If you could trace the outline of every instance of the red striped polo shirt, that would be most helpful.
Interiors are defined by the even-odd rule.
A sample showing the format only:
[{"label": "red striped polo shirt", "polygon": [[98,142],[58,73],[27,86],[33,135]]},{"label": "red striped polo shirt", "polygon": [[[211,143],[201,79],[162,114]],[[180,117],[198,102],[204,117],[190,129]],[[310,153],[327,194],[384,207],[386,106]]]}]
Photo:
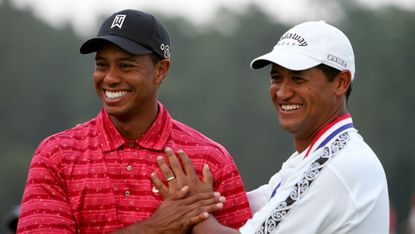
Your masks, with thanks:
[{"label": "red striped polo shirt", "polygon": [[164,155],[163,148],[170,147],[174,150],[184,149],[192,160],[199,176],[206,162],[214,175],[215,189],[227,198],[224,209],[215,213],[215,217],[223,224],[235,228],[242,226],[251,215],[249,205],[243,183],[234,161],[224,147],[191,128],[171,118],[166,108],[159,102],[159,115],[147,132],[135,141],[128,140],[119,133],[103,109],[96,118],[72,128],[48,137],[39,145],[33,156],[22,201],[18,227],[18,233],[103,233],[113,231],[133,223],[147,218],[155,211],[162,201],[160,195],[153,190],[150,174],[154,171],[162,175],[155,159],[159,155]]}]

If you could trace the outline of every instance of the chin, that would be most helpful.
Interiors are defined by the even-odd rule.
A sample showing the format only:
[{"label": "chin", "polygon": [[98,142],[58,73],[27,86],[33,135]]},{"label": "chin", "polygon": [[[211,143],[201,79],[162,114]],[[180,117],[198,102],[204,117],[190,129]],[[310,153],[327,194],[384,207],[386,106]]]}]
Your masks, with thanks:
[{"label": "chin", "polygon": [[118,116],[122,116],[124,112],[120,107],[109,106],[105,105],[104,108],[107,113],[112,116],[116,117]]},{"label": "chin", "polygon": [[279,124],[282,129],[290,133],[294,134],[295,131],[296,133],[296,125],[292,122],[287,121],[283,121],[279,120]]}]

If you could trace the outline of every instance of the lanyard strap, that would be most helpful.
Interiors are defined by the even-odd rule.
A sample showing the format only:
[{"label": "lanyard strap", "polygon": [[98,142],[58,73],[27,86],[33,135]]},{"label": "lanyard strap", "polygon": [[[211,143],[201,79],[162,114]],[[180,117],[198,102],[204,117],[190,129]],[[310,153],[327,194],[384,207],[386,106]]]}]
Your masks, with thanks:
[{"label": "lanyard strap", "polygon": [[[273,232],[277,227],[279,223],[283,220],[298,200],[300,200],[309,189],[313,183],[319,176],[330,160],[346,147],[350,139],[349,133],[346,131],[340,134],[329,146],[325,145],[322,151],[318,156],[316,160],[312,163],[309,169],[308,168],[301,180],[295,184],[288,197],[283,201],[279,202],[269,216],[267,216],[261,225],[255,233],[258,234],[269,234]],[[278,183],[276,190],[280,185]]]},{"label": "lanyard strap", "polygon": [[280,181],[274,189],[271,195],[270,199],[274,197],[277,191],[281,184],[281,183]]},{"label": "lanyard strap", "polygon": [[[347,113],[337,118],[333,121],[329,123],[320,130],[314,138],[309,147],[304,157],[305,158],[311,153],[314,145],[320,138],[334,126],[344,120],[348,120],[351,122],[351,116],[350,113]],[[335,134],[332,133],[332,134],[324,140],[324,144],[323,143],[316,149],[312,151],[314,151],[320,148],[324,145],[335,136],[339,131]],[[353,127],[353,124],[351,123],[352,125],[350,126]],[[336,131],[339,130],[338,128]]]},{"label": "lanyard strap", "polygon": [[[341,132],[354,127],[351,119],[351,115],[348,113],[337,118],[333,121],[328,124],[322,129],[319,132],[313,140],[308,149],[304,157],[304,159],[310,154],[311,150],[316,142],[321,139],[324,134],[330,132],[331,130],[331,132],[326,138],[322,139],[321,143],[312,151],[314,152],[323,147],[331,140],[337,135]],[[271,194],[270,199],[274,197],[277,191],[281,185],[281,182],[279,182]],[[340,126],[335,126],[335,125],[339,125]]]}]

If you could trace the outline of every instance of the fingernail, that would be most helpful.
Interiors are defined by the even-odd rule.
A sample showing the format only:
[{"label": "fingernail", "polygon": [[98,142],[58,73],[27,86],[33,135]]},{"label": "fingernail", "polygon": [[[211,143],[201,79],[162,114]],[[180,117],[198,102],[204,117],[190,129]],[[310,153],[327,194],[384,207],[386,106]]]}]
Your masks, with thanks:
[{"label": "fingernail", "polygon": [[166,147],[165,150],[165,152],[171,152],[173,150],[169,147]]},{"label": "fingernail", "polygon": [[209,217],[209,213],[205,212],[202,214],[204,218],[208,218]]},{"label": "fingernail", "polygon": [[223,203],[218,203],[215,205],[219,208],[223,208]]},{"label": "fingernail", "polygon": [[227,199],[223,196],[220,196],[219,199],[220,202],[225,202],[226,200]]},{"label": "fingernail", "polygon": [[214,192],[214,196],[216,197],[220,197],[222,195],[218,192]]},{"label": "fingernail", "polygon": [[208,164],[204,164],[204,169],[209,169],[209,165]]},{"label": "fingernail", "polygon": [[159,157],[158,155],[156,159],[159,161],[163,160],[163,156],[159,155]]}]

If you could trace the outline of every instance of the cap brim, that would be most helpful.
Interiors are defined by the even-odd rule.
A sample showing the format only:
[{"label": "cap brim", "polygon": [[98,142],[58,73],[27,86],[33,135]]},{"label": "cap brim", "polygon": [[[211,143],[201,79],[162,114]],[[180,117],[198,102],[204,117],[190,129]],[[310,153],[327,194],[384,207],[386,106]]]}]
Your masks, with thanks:
[{"label": "cap brim", "polygon": [[287,51],[279,50],[277,51],[273,50],[271,52],[254,59],[250,65],[252,69],[259,69],[264,67],[272,63],[277,64],[285,68],[296,71],[305,70],[318,65],[322,63],[321,62],[311,57],[304,54],[298,53],[291,51]]},{"label": "cap brim", "polygon": [[153,51],[135,42],[131,41],[127,39],[112,35],[108,35],[104,36],[99,36],[88,40],[80,46],[80,53],[82,54],[86,54],[90,53],[95,52],[101,48],[103,42],[110,42],[116,45],[130,53],[139,55],[152,53]]}]

